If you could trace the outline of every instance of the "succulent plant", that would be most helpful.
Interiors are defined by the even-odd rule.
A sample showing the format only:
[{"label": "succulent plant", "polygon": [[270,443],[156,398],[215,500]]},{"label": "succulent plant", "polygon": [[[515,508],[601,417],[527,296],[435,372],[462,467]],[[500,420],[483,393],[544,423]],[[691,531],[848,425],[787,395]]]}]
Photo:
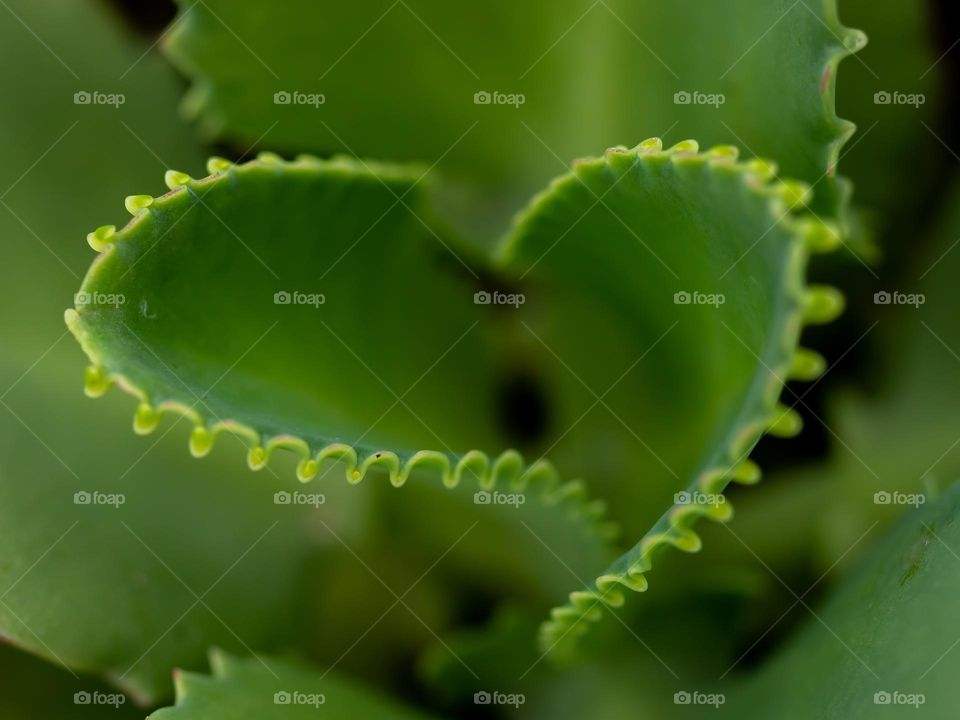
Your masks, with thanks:
[{"label": "succulent plant", "polygon": [[2,229],[14,264],[3,289],[8,340],[0,350],[0,529],[0,667],[3,717],[302,718],[638,716],[953,717],[960,626],[948,600],[960,584],[955,406],[960,388],[960,337],[954,321],[958,198],[947,86],[955,24],[933,37],[934,3],[884,8],[853,0],[839,8],[866,32],[842,25],[836,0],[561,1],[546,8],[496,1],[464,7],[428,0],[362,0],[349,6],[292,0],[275,7],[244,0],[185,0],[145,31],[146,9],[77,0],[9,2],[0,37],[7,59],[0,83],[14,103],[0,115]]}]

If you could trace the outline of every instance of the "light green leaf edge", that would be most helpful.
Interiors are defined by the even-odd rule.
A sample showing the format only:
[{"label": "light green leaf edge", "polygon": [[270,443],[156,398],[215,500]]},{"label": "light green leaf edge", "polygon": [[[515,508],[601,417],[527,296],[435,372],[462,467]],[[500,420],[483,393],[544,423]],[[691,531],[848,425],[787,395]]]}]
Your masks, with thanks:
[{"label": "light green leaf edge", "polygon": [[[839,62],[865,48],[868,36],[861,30],[844,25],[840,20],[837,0],[817,0],[809,3],[778,3],[786,10],[767,31],[771,30],[790,12],[811,13],[827,35],[825,41],[817,46],[825,58],[819,76],[809,78],[809,83],[817,88],[811,99],[819,95],[822,104],[823,142],[809,174],[790,168],[791,176],[820,185],[818,198],[814,204],[821,213],[834,213],[846,237],[854,228],[849,215],[852,185],[848,178],[837,175],[837,166],[841,150],[856,130],[855,123],[839,117],[836,111],[836,79]],[[237,78],[219,75],[205,54],[209,47],[220,47],[212,38],[212,33],[220,32],[232,40],[232,32],[209,7],[205,8],[210,16],[200,17],[189,0],[178,0],[176,17],[167,28],[168,34],[162,47],[166,56],[188,79],[189,85],[181,104],[182,114],[197,125],[202,135],[213,138],[231,138],[248,142],[254,140],[260,131],[243,133],[233,114],[237,109],[225,103],[219,95],[227,88],[235,89]],[[699,136],[702,128],[696,124],[692,127],[685,124],[677,128],[681,136]],[[757,140],[748,136],[742,143],[755,147],[760,154],[779,154],[774,150],[759,146]],[[283,145],[301,150],[311,138],[303,136],[299,143],[287,141]],[[728,17],[735,24],[739,8],[731,8]],[[678,15],[674,28],[684,28],[684,18]],[[642,13],[644,4],[657,4],[646,0],[638,3]],[[612,143],[624,140],[622,135],[606,141]],[[361,154],[370,153],[369,149],[354,147]],[[261,60],[249,60],[260,70]],[[607,10],[617,15],[616,3]],[[752,52],[765,33],[746,52]],[[644,59],[652,65],[656,62],[648,56]],[[793,48],[781,47],[781,52],[787,52]],[[805,40],[798,40],[798,45],[805,45]],[[721,26],[715,32],[724,33]],[[577,9],[574,18],[583,10]],[[631,24],[620,19],[625,26]]]},{"label": "light green leaf edge", "polygon": [[802,420],[795,410],[779,404],[779,396],[786,380],[810,381],[819,377],[826,368],[826,361],[815,352],[798,346],[803,326],[830,322],[842,312],[845,301],[839,291],[832,287],[807,285],[804,272],[811,253],[830,252],[840,245],[840,233],[834,226],[810,214],[795,212],[811,198],[807,184],[776,179],[775,164],[758,159],[738,163],[736,149],[723,145],[700,154],[695,141],[685,141],[664,151],[659,139],[649,139],[632,151],[614,147],[601,159],[578,162],[571,174],[558,179],[516,219],[517,233],[539,213],[544,211],[567,184],[580,182],[576,174],[604,171],[608,166],[616,172],[639,158],[667,158],[674,163],[707,164],[718,172],[739,173],[748,189],[767,201],[772,219],[792,237],[787,286],[783,289],[789,301],[789,312],[781,321],[781,343],[771,343],[761,361],[769,373],[759,372],[747,395],[737,420],[686,489],[687,499],[714,496],[724,498],[711,505],[698,502],[674,503],[643,538],[594,580],[590,587],[570,593],[568,604],[552,609],[550,617],[541,627],[539,642],[545,653],[587,632],[589,625],[583,621],[597,622],[602,615],[602,606],[620,607],[626,600],[618,585],[640,593],[648,588],[646,574],[652,569],[654,557],[664,548],[673,546],[686,552],[697,552],[703,543],[691,526],[702,516],[724,523],[732,517],[733,508],[721,493],[732,482],[750,485],[760,481],[761,469],[747,457],[764,434],[790,438],[802,430]]},{"label": "light green leaf edge", "polygon": [[[746,457],[764,432],[790,437],[800,430],[800,416],[777,403],[784,379],[813,379],[821,373],[826,363],[814,352],[796,348],[803,324],[831,321],[843,308],[842,296],[833,288],[805,287],[804,272],[809,252],[833,250],[839,243],[838,230],[816,218],[791,214],[796,207],[810,201],[810,190],[804,183],[777,180],[774,163],[757,159],[738,163],[736,149],[723,145],[701,153],[695,141],[684,141],[664,151],[660,139],[652,137],[631,150],[611,148],[602,159],[578,161],[573,172],[554,181],[516,220],[516,233],[550,202],[550,197],[567,183],[580,183],[577,174],[625,167],[635,162],[671,162],[679,164],[707,164],[715,171],[739,174],[750,191],[767,201],[772,221],[786,228],[794,240],[789,285],[784,290],[792,300],[792,312],[783,322],[783,343],[763,362],[773,371],[765,386],[750,389],[755,401],[746,403],[739,420],[687,490],[718,495],[729,482],[753,483],[759,480],[759,468]],[[106,373],[75,310],[66,310],[65,321],[93,363],[86,371],[85,392],[96,398],[115,385],[139,399],[134,419],[134,431],[145,434],[155,429],[163,416],[172,412],[193,422],[189,448],[195,457],[205,456],[223,431],[236,435],[249,444],[248,465],[255,470],[265,467],[275,449],[287,449],[301,455],[296,474],[303,483],[315,478],[325,460],[344,462],[347,482],[359,483],[373,466],[387,471],[392,485],[401,487],[416,468],[438,470],[443,486],[456,488],[465,473],[475,475],[481,489],[491,489],[501,482],[516,490],[537,486],[547,504],[573,499],[576,514],[595,524],[598,535],[610,539],[616,531],[601,519],[604,509],[602,501],[588,502],[582,481],[562,482],[554,466],[544,459],[527,466],[519,452],[509,449],[493,460],[477,449],[460,456],[421,450],[404,458],[393,450],[370,450],[332,442],[313,455],[304,438],[280,434],[264,441],[257,429],[229,418],[210,425],[192,406],[168,400],[154,407],[146,393],[122,373]],[[541,633],[541,644],[550,649],[568,634],[578,635],[587,630],[581,619],[598,620],[601,603],[615,607],[625,602],[616,585],[644,591],[654,551],[670,544],[687,551],[698,551],[701,539],[689,528],[701,514],[721,521],[730,518],[729,502],[715,507],[697,504],[671,506],[645,537],[597,578],[592,588],[571,592],[569,604],[553,610]],[[261,153],[254,162],[237,165],[216,157],[207,163],[211,176],[198,181],[171,169],[164,178],[171,191],[159,200],[168,202],[192,183],[226,182],[230,173],[265,164],[278,171],[319,172],[331,170],[384,175],[402,173],[400,166],[361,164],[344,157],[326,161],[304,155],[289,163],[270,153]],[[89,245],[102,254],[135,230],[138,220],[155,201],[150,195],[128,196],[125,206],[135,218],[123,229],[103,225],[88,235]],[[83,285],[84,289],[95,276],[98,262],[94,262]]]},{"label": "light green leaf edge", "polygon": [[[356,447],[340,442],[329,443],[314,453],[306,439],[288,433],[265,438],[252,426],[228,417],[212,423],[194,407],[171,399],[154,404],[146,391],[122,373],[106,371],[76,309],[67,309],[64,320],[92,363],[85,371],[84,391],[89,398],[100,398],[114,385],[139,400],[133,419],[134,432],[143,435],[153,432],[167,414],[185,418],[194,425],[189,438],[189,452],[199,459],[209,454],[221,433],[235,435],[248,446],[247,463],[252,471],[264,469],[276,450],[290,450],[300,457],[295,474],[303,484],[316,478],[325,462],[342,462],[348,484],[360,483],[372,468],[386,472],[393,487],[402,487],[416,470],[437,472],[444,488],[457,488],[464,476],[474,476],[481,491],[504,486],[515,492],[529,491],[547,507],[564,506],[568,518],[583,525],[588,534],[608,544],[621,533],[617,524],[606,518],[606,504],[601,500],[589,500],[585,483],[579,479],[564,481],[552,463],[542,458],[529,465],[518,451],[510,449],[493,458],[478,449],[459,455],[429,450],[407,453],[376,447]],[[136,233],[137,224],[156,202],[173,202],[188,196],[187,187],[202,184],[207,191],[213,183],[230,182],[231,174],[268,166],[279,172],[342,173],[390,178],[417,178],[416,167],[366,161],[361,162],[342,155],[326,160],[303,154],[290,162],[272,153],[264,152],[248,163],[236,164],[215,156],[207,162],[208,178],[194,179],[182,172],[168,170],[163,178],[170,191],[159,199],[148,195],[127,196],[124,204],[133,217],[123,229],[103,225],[87,235],[88,243],[98,254],[82,285],[81,294],[95,278],[99,262],[117,242],[123,242]]]},{"label": "light green leaf edge", "polygon": [[256,657],[235,657],[218,649],[212,649],[210,653],[211,675],[175,671],[176,702],[174,706],[160,709],[149,715],[147,720],[169,720],[199,718],[210,720],[245,717],[288,719],[324,715],[337,717],[364,718],[383,720],[423,720],[428,716],[383,697],[368,688],[346,678],[287,661]]},{"label": "light green leaf edge", "polygon": [[868,44],[868,37],[863,31],[843,25],[840,21],[838,13],[837,2],[833,0],[826,0],[823,4],[824,11],[827,16],[827,26],[831,33],[840,40],[841,45],[828,54],[820,80],[819,88],[826,116],[835,126],[835,137],[827,144],[827,165],[824,175],[835,180],[837,199],[835,207],[837,215],[836,219],[846,241],[855,230],[853,219],[850,215],[850,208],[853,192],[853,184],[849,178],[836,174],[842,148],[855,133],[858,126],[853,122],[838,116],[836,109],[836,80],[840,62],[862,50]]}]

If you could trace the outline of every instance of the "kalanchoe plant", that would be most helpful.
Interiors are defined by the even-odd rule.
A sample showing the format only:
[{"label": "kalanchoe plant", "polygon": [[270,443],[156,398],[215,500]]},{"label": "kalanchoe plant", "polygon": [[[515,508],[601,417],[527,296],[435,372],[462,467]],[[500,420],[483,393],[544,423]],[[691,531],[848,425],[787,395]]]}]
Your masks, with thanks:
[{"label": "kalanchoe plant", "polygon": [[[143,33],[144,12],[79,0],[9,3],[0,43],[8,58],[0,85],[23,101],[2,113],[0,198],[13,268],[1,293],[9,308],[0,365],[5,441],[0,447],[0,617],[3,717],[212,718],[527,716],[871,717],[889,711],[940,718],[956,714],[952,683],[960,624],[947,599],[960,581],[955,408],[960,344],[954,321],[956,211],[921,229],[930,242],[916,249],[900,243],[901,216],[932,215],[955,198],[939,148],[948,147],[935,79],[942,49],[924,27],[925,3],[882,9],[851,1],[845,10],[874,37],[841,24],[835,1],[560,2],[548,8],[496,1],[464,7],[428,0],[366,0],[345,6],[297,0],[269,7],[251,1],[183,0],[167,26]],[[71,333],[86,356],[86,403],[76,390],[77,351]],[[910,182],[892,171],[896,157],[917,158]],[[836,115],[836,93],[865,131]],[[799,432],[812,423],[814,441],[779,443]],[[861,387],[881,388],[870,401],[852,396]],[[877,368],[872,386],[858,368]]]}]

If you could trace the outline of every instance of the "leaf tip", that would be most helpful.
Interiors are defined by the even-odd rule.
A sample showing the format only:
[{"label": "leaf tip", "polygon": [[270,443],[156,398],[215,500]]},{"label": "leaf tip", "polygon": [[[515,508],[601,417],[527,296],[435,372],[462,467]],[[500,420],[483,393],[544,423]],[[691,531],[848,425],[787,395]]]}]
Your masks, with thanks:
[{"label": "leaf tip", "polygon": [[190,175],[182,172],[170,169],[165,172],[164,177],[164,181],[167,187],[171,190],[175,190],[181,187],[188,185],[193,179]]},{"label": "leaf tip", "polygon": [[767,432],[774,437],[787,438],[793,438],[801,432],[803,425],[803,421],[801,417],[793,408],[789,408],[785,406],[778,405],[767,428]]},{"label": "leaf tip", "polygon": [[124,204],[126,209],[130,214],[135,216],[141,211],[151,206],[155,199],[149,195],[130,195],[125,198]]},{"label": "leaf tip", "polygon": [[217,156],[212,156],[207,160],[206,167],[207,171],[211,176],[219,173],[225,172],[231,168],[233,164],[227,159]]},{"label": "leaf tip", "polygon": [[149,403],[143,402],[137,406],[134,414],[133,427],[134,432],[139,435],[146,435],[151,433],[158,427],[160,416],[156,409],[152,407]]},{"label": "leaf tip", "polygon": [[636,148],[638,152],[643,153],[662,152],[662,140],[658,137],[651,137],[638,144]]},{"label": "leaf tip", "polygon": [[693,139],[686,139],[675,144],[667,151],[671,153],[688,153],[695,154],[699,152],[699,144],[697,140]]},{"label": "leaf tip", "polygon": [[214,438],[211,432],[204,425],[197,425],[192,430],[189,441],[189,449],[192,456],[196,458],[202,458],[209,454],[212,449]]},{"label": "leaf tip", "polygon": [[88,243],[93,250],[99,253],[104,252],[111,242],[112,244],[116,231],[116,225],[104,225],[97,228],[93,231],[87,234],[86,238]]},{"label": "leaf tip", "polygon": [[248,466],[251,470],[256,471],[263,469],[267,465],[268,459],[268,454],[264,447],[256,445],[250,448],[247,455],[247,462]]},{"label": "leaf tip", "polygon": [[84,391],[87,396],[91,398],[98,398],[104,395],[110,388],[112,383],[100,367],[94,365],[90,365],[85,369],[84,376]]},{"label": "leaf tip", "polygon": [[839,290],[830,286],[822,286],[810,285],[805,292],[803,300],[803,320],[808,324],[826,324],[837,318],[843,311],[845,307],[845,298]]}]

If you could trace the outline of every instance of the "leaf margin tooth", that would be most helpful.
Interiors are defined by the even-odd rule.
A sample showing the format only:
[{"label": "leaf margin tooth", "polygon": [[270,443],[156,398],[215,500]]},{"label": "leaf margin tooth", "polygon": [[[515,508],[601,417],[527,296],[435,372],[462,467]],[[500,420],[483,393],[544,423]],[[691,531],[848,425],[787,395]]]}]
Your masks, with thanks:
[{"label": "leaf margin tooth", "polygon": [[[707,494],[720,494],[730,483],[755,484],[762,478],[759,466],[747,457],[763,434],[790,438],[802,430],[802,419],[796,411],[780,404],[779,398],[787,379],[815,380],[826,369],[826,363],[812,363],[812,356],[800,355],[807,362],[802,378],[790,374],[797,369],[797,353],[812,352],[799,347],[799,338],[805,326],[830,322],[842,312],[844,304],[842,293],[831,286],[811,285],[804,278],[810,254],[831,252],[841,245],[837,225],[803,210],[813,197],[809,184],[778,177],[775,161],[757,158],[742,161],[723,145],[695,153],[712,171],[739,172],[746,188],[767,200],[771,216],[790,233],[792,243],[786,292],[794,308],[783,324],[780,341],[787,358],[771,371],[763,401],[766,407],[761,414],[732,429],[726,460],[701,472],[689,488]],[[598,621],[602,614],[594,611],[607,604],[605,597],[619,585],[644,593],[649,587],[647,573],[653,568],[653,555],[668,546],[687,552],[699,552],[703,542],[691,526],[703,515],[716,522],[728,522],[733,516],[732,504],[724,502],[725,510],[719,513],[707,507],[677,512],[678,505],[671,505],[643,538],[583,590],[578,590],[577,601],[554,609],[540,627],[538,640],[541,650],[548,655],[568,636],[574,639],[585,634],[587,624]],[[668,157],[686,167],[698,164],[686,152],[664,151],[649,139],[643,152],[639,146],[631,151],[638,161]],[[525,213],[534,214],[563,179],[559,178],[533,200]],[[596,168],[596,164],[582,163],[576,175]],[[584,611],[584,597],[593,596],[593,602]],[[624,153],[617,153],[616,165],[624,164]],[[601,160],[610,168],[608,156]],[[636,555],[632,562],[623,559]]]}]

